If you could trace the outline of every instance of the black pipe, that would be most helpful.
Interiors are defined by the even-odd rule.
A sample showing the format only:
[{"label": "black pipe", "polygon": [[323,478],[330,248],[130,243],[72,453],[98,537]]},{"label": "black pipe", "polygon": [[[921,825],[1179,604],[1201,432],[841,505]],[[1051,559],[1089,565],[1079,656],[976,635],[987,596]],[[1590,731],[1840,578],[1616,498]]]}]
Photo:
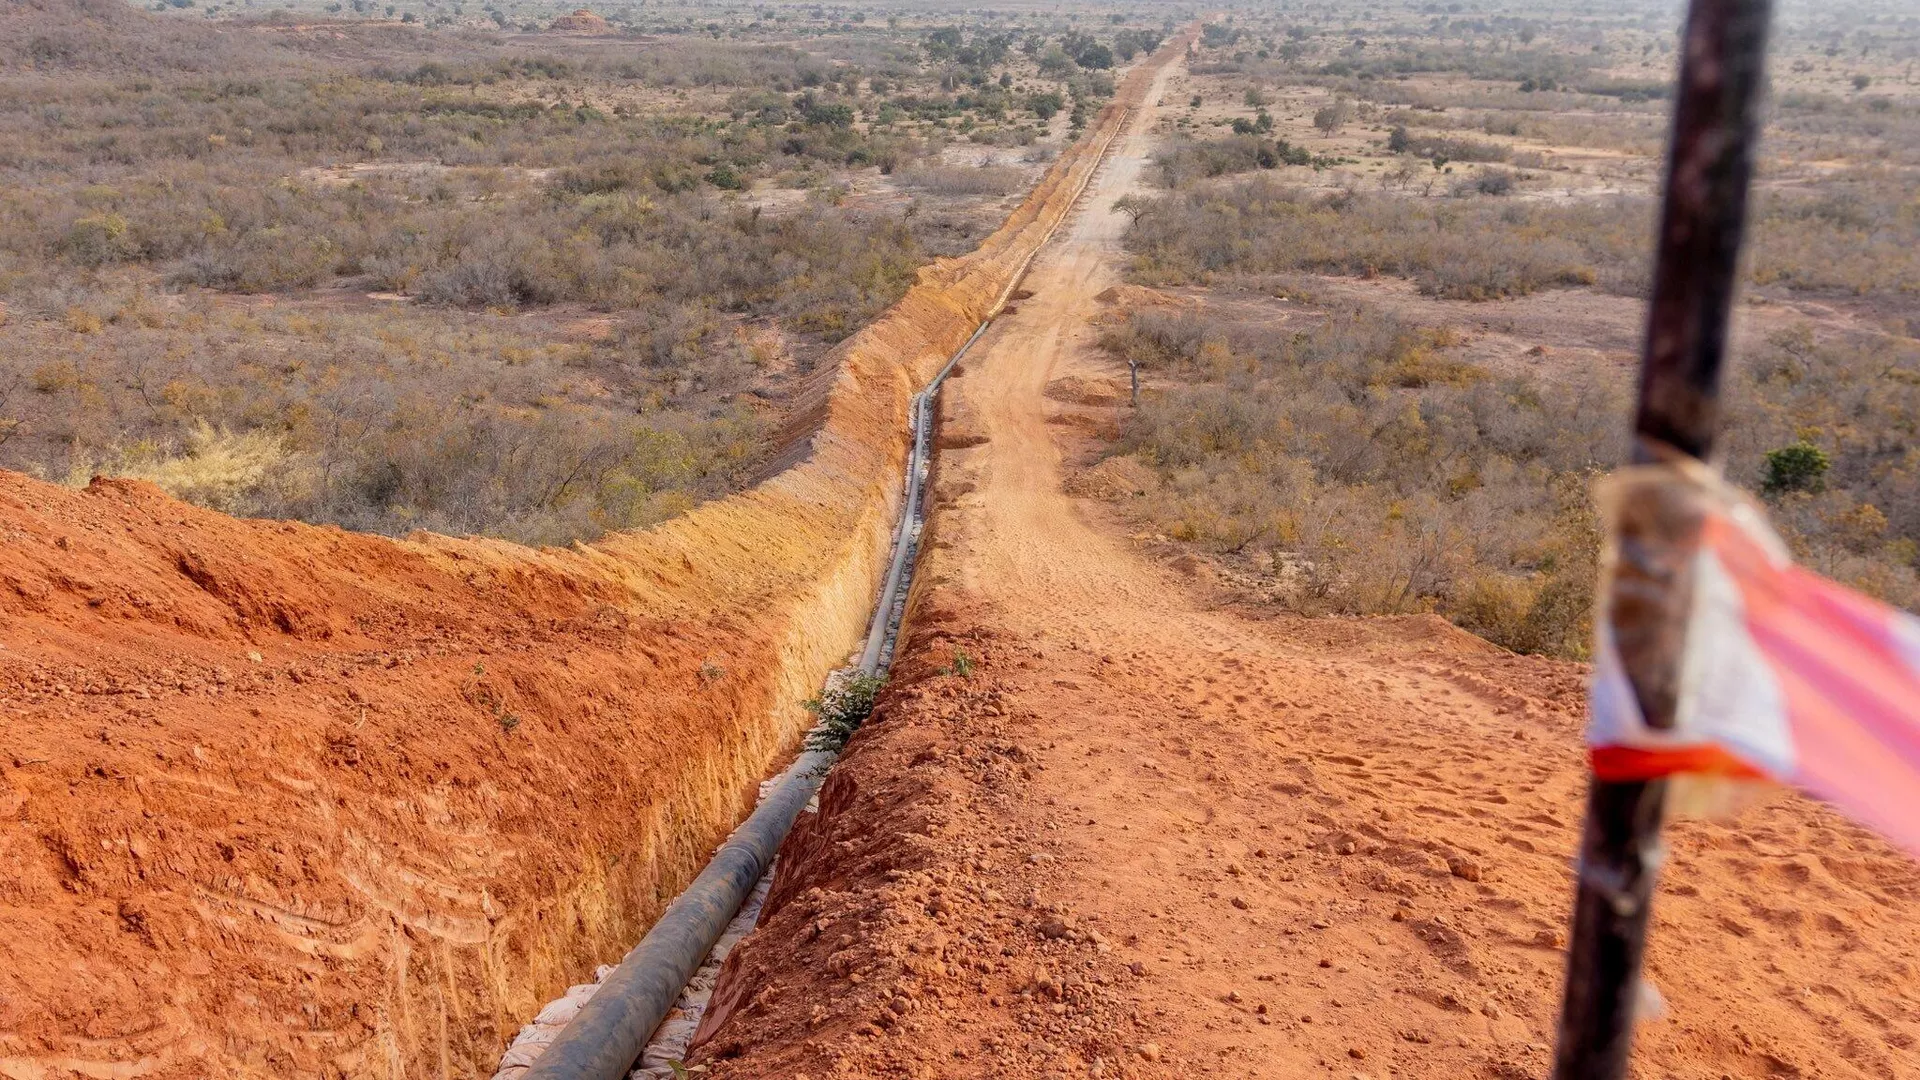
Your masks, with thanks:
[{"label": "black pipe", "polygon": [[669,908],[529,1069],[522,1080],[581,1080],[624,1077],[640,1057],[649,1040],[735,914],[741,899],[763,876],[792,825],[812,797],[834,755],[828,752],[807,752],[796,761],[769,796],[722,846],[710,863]]},{"label": "black pipe", "polygon": [[[910,408],[914,426],[914,438],[907,465],[907,490],[895,536],[892,560],[878,600],[868,636],[856,668],[862,675],[879,674],[883,651],[892,628],[891,613],[902,582],[907,576],[907,564],[914,528],[921,515],[919,509],[923,494],[923,470],[931,451],[932,402],[948,375],[992,324],[992,316],[984,321],[923,390],[911,399]],[[996,304],[996,311],[1023,275],[1016,274]]]},{"label": "black pipe", "polygon": [[[801,810],[807,805],[837,754],[831,751],[804,753],[776,782],[770,794],[675,901],[528,1070],[521,1080],[616,1080],[627,1075],[748,894],[765,873]],[[877,673],[896,595],[906,577],[905,561],[923,487],[920,469],[931,449],[931,400],[949,373],[992,322],[988,319],[912,402],[916,429],[908,463],[908,485],[890,571],[876,608],[859,668],[865,674]]]}]

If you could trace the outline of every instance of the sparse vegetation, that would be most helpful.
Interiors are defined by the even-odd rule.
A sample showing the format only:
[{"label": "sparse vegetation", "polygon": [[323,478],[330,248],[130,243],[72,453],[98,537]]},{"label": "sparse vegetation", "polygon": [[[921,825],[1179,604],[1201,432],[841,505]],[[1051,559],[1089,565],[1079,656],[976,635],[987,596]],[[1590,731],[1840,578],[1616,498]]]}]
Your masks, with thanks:
[{"label": "sparse vegetation", "polygon": [[[1490,299],[1567,286],[1595,286],[1635,296],[1645,291],[1653,206],[1649,198],[1617,196],[1574,202],[1499,203],[1479,200],[1443,203],[1388,192],[1318,191],[1263,175],[1205,186],[1186,179],[1206,170],[1174,171],[1187,185],[1164,199],[1129,236],[1136,278],[1147,283],[1199,283],[1218,273],[1314,272],[1367,276],[1381,274],[1410,278],[1431,294],[1458,299]],[[1865,174],[1835,177],[1824,195],[1767,193],[1757,201],[1749,280],[1799,293],[1872,296],[1902,318],[1920,318],[1920,216],[1894,185]],[[1486,171],[1449,190],[1455,194],[1504,195],[1517,189],[1512,172]]]},{"label": "sparse vegetation", "polygon": [[1632,203],[1503,205],[1473,200],[1463,205],[1360,192],[1321,193],[1263,175],[1171,194],[1129,234],[1128,247],[1135,255],[1134,276],[1146,284],[1199,283],[1221,273],[1315,272],[1366,276],[1383,274],[1410,278],[1431,294],[1468,300],[1520,295],[1551,287],[1600,283],[1627,292],[1643,287],[1648,208]]},{"label": "sparse vegetation", "polygon": [[1191,314],[1137,313],[1103,343],[1176,387],[1146,396],[1127,424],[1121,447],[1151,465],[1161,480],[1142,510],[1166,536],[1236,558],[1273,583],[1279,600],[1302,612],[1382,613],[1439,610],[1515,648],[1576,654],[1581,650],[1594,553],[1585,484],[1616,457],[1620,393],[1598,388],[1576,395],[1551,395],[1445,356],[1449,337],[1366,309],[1339,307],[1306,330],[1279,336]]},{"label": "sparse vegetation", "polygon": [[[1588,487],[1620,460],[1631,368],[1569,368],[1536,347],[1521,364],[1485,368],[1449,320],[1413,321],[1361,302],[1320,300],[1313,275],[1410,279],[1429,300],[1403,307],[1456,312],[1457,325],[1499,333],[1500,315],[1476,307],[1557,288],[1640,296],[1647,290],[1658,154],[1665,134],[1673,28],[1612,13],[1562,25],[1428,7],[1385,12],[1361,33],[1325,16],[1241,15],[1206,32],[1192,65],[1191,109],[1170,120],[1152,176],[1166,191],[1126,202],[1134,281],[1220,290],[1223,307],[1135,309],[1102,343],[1142,376],[1143,392],[1114,449],[1146,465],[1154,479],[1131,505],[1166,542],[1207,551],[1238,580],[1297,612],[1436,612],[1520,651],[1583,656],[1596,546]],[[1920,607],[1920,527],[1911,477],[1920,365],[1920,221],[1910,199],[1920,131],[1893,102],[1917,100],[1907,68],[1883,65],[1860,82],[1828,46],[1845,28],[1890,57],[1915,55],[1912,32],[1837,9],[1789,27],[1775,43],[1782,86],[1768,120],[1764,177],[1754,196],[1747,293],[1814,313],[1807,322],[1748,340],[1729,380],[1725,465],[1732,480],[1765,495],[1780,533],[1808,566],[1899,605]],[[1255,293],[1287,297],[1285,327],[1224,315]],[[1300,143],[1326,148],[1325,158],[1277,153]]]},{"label": "sparse vegetation", "polygon": [[[0,465],[78,484],[98,470],[149,478],[179,496],[233,513],[292,517],[396,534],[420,528],[556,544],[652,523],[737,487],[765,456],[786,397],[839,342],[899,296],[926,260],[972,248],[1068,134],[1046,121],[1070,107],[1081,123],[1113,89],[1108,67],[1157,43],[1160,31],[1127,21],[1090,33],[1047,25],[951,28],[772,9],[719,34],[658,7],[572,20],[587,38],[543,33],[555,15],[417,7],[400,20],[378,9],[146,14],[116,0],[30,0],[0,18]],[[1071,46],[1070,70],[1047,77],[1022,47],[1029,39]],[[616,51],[594,45],[594,34],[632,37]]]},{"label": "sparse vegetation", "polygon": [[897,181],[902,186],[941,195],[1009,195],[1021,190],[1026,186],[1027,174],[1022,170],[1006,167],[984,166],[917,166],[895,173]]},{"label": "sparse vegetation", "polygon": [[809,750],[840,750],[871,714],[879,693],[885,684],[885,676],[855,672],[848,672],[831,679],[820,695],[803,703],[806,709],[816,717],[817,725],[807,736],[806,745]]}]

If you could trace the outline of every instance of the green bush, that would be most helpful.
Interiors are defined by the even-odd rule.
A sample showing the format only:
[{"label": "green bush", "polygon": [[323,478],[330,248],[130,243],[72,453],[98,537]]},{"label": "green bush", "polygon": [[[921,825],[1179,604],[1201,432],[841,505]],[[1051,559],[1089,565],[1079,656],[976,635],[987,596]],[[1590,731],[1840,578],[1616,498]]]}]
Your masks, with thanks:
[{"label": "green bush", "polygon": [[807,736],[806,749],[836,751],[844,747],[853,734],[871,715],[879,692],[885,684],[885,676],[873,674],[855,673],[830,682],[820,695],[803,703],[804,707],[816,717],[817,727]]},{"label": "green bush", "polygon": [[1793,492],[1817,492],[1823,489],[1831,463],[1827,455],[1817,447],[1803,441],[1769,451],[1765,456],[1765,476],[1762,482],[1762,492],[1771,497]]}]

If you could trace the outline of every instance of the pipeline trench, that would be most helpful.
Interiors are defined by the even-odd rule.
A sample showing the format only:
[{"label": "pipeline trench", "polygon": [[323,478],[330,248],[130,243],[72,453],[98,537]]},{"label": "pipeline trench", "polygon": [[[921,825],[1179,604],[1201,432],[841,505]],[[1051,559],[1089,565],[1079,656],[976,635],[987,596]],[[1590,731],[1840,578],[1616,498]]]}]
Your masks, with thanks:
[{"label": "pipeline trench", "polygon": [[[651,1000],[687,1004],[651,1064],[684,1057],[709,1080],[867,1078],[1542,1076],[1561,970],[1580,795],[1583,668],[1503,653],[1433,618],[1303,620],[1240,601],[1196,563],[1162,564],[1130,532],[1124,508],[1064,490],[1118,410],[1053,385],[1125,384],[1092,343],[1121,263],[1115,198],[1133,189],[1177,42],[1122,83],[1118,100],[978,251],[931,267],[895,308],[843,344],[815,433],[766,482],[655,528],[564,551],[421,535],[403,542],[198,511],[137,482],[99,481],[82,493],[0,474],[1,733],[0,931],[11,951],[0,971],[0,1076],[489,1076],[530,1018],[587,1012],[566,991],[661,928],[690,927],[672,962],[632,968]],[[1813,803],[1781,795],[1730,823],[1676,827],[1648,967],[1669,1011],[1638,1033],[1641,1068],[1677,1078],[1920,1075],[1911,983],[1920,887],[1910,860]],[[806,786],[768,789],[763,822],[798,817],[767,880],[765,839],[745,835],[757,782],[791,760],[810,719],[799,703],[870,643],[877,606],[889,684],[804,813]],[[762,895],[756,932],[723,900],[663,921],[671,901],[708,872]],[[602,1007],[619,1039],[586,1040],[617,1074],[649,1038],[645,1012]],[[921,479],[926,519],[897,546],[917,441],[938,426],[940,466]],[[975,343],[934,402],[914,400],[971,337]],[[728,946],[718,972],[696,969],[715,926]],[[980,329],[1020,280],[1036,295]]]},{"label": "pipeline trench", "polygon": [[[764,783],[757,809],[715,853],[715,857],[619,965],[597,969],[595,983],[577,984],[541,1010],[519,1033],[502,1058],[494,1080],[611,1080],[631,1074],[637,1080],[669,1080],[693,1039],[725,956],[753,927],[772,880],[774,856],[802,810],[809,808],[837,753],[810,748],[780,774]],[[885,676],[909,605],[928,508],[927,489],[933,466],[937,409],[942,386],[1006,306],[1053,231],[1051,227],[1006,283],[980,326],[911,400],[908,411],[909,452],[903,478],[900,516],[893,535],[887,568],[861,649],[848,666],[828,676]],[[1131,108],[1093,140],[1095,165],[1078,182],[1066,206],[1069,214],[1132,117]]]}]

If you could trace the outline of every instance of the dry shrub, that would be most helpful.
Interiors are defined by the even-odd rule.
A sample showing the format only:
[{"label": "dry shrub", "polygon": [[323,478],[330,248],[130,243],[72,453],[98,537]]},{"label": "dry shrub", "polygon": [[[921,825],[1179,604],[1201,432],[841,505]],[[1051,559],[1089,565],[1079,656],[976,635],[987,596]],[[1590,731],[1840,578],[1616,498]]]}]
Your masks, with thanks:
[{"label": "dry shrub", "polygon": [[1757,201],[1749,275],[1755,284],[1779,286],[1797,291],[1891,298],[1905,314],[1920,314],[1920,206],[1911,198],[1911,181],[1904,173],[1882,169],[1857,169],[1826,178],[1816,193],[1764,193]]},{"label": "dry shrub", "polygon": [[1594,468],[1615,461],[1620,441],[1612,422],[1625,406],[1618,387],[1560,391],[1494,377],[1453,355],[1454,337],[1365,309],[1345,307],[1282,339],[1257,327],[1190,312],[1140,311],[1105,335],[1104,346],[1181,381],[1174,388],[1147,396],[1128,424],[1121,446],[1160,475],[1134,506],[1164,534],[1266,568],[1282,601],[1301,612],[1365,614],[1439,611],[1511,649],[1581,656],[1585,645],[1595,545],[1586,489]]},{"label": "dry shrub", "polygon": [[1645,279],[1645,247],[1651,224],[1651,204],[1647,200],[1623,198],[1569,205],[1515,202],[1486,197],[1441,201],[1356,192],[1325,194],[1257,176],[1167,196],[1130,229],[1125,243],[1134,256],[1133,277],[1145,284],[1198,283],[1222,273],[1314,272],[1366,276],[1385,274],[1410,278],[1430,294],[1459,299],[1486,299],[1525,294],[1552,287],[1605,283],[1624,292],[1638,290]]},{"label": "dry shrub", "polygon": [[[1512,177],[1502,172],[1482,172],[1450,186],[1457,199],[1441,201],[1374,192],[1320,193],[1259,176],[1206,185],[1165,197],[1138,218],[1126,237],[1135,279],[1146,284],[1201,283],[1219,274],[1297,271],[1365,276],[1387,274],[1412,279],[1427,293],[1455,299],[1482,300],[1528,294],[1545,288],[1599,285],[1616,292],[1639,294],[1646,286],[1653,203],[1645,198],[1616,197],[1569,204],[1526,203],[1498,198],[1512,188]],[[1819,193],[1769,192],[1757,198],[1749,276],[1753,284],[1803,292],[1875,297],[1900,316],[1920,315],[1920,213],[1898,173],[1859,169],[1827,179]]]},{"label": "dry shrub", "polygon": [[[1625,374],[1600,375],[1583,382],[1494,376],[1458,359],[1452,334],[1411,326],[1377,311],[1344,307],[1287,336],[1193,311],[1141,310],[1106,332],[1103,346],[1175,381],[1173,388],[1148,394],[1127,425],[1121,446],[1159,475],[1134,506],[1167,537],[1265,566],[1284,602],[1305,613],[1437,612],[1509,649],[1578,657],[1586,653],[1597,545],[1589,492],[1593,477],[1621,461],[1627,388]],[[1803,562],[1822,573],[1910,610],[1920,604],[1920,453],[1909,437],[1920,410],[1920,343],[1875,335],[1819,334],[1800,326],[1753,346],[1731,379],[1725,443],[1729,478],[1757,491],[1765,476],[1767,453],[1782,446],[1817,445],[1830,462],[1822,490],[1783,491],[1771,499],[1775,524]]]},{"label": "dry shrub", "polygon": [[63,482],[69,486],[84,487],[95,474],[149,481],[178,499],[232,514],[254,513],[276,487],[283,498],[301,481],[296,475],[299,464],[281,437],[262,431],[230,432],[199,419],[179,443],[145,444],[114,448],[98,463],[76,458]]},{"label": "dry shrub", "polygon": [[74,352],[68,332],[51,340],[59,358],[47,356],[46,320],[37,316],[0,326],[0,465],[83,482],[100,471],[147,478],[192,501],[243,514],[296,518],[397,535],[419,528],[560,543],[655,522],[736,486],[758,459],[764,420],[750,404],[720,400],[755,372],[755,343],[705,311],[668,305],[633,314],[616,332],[590,344],[556,346],[519,321],[400,305],[366,313],[188,310],[155,320],[138,293],[96,296],[76,309],[94,320],[96,347]]},{"label": "dry shrub", "polygon": [[[1019,168],[916,167],[956,137],[1011,144],[1060,141],[1027,123],[996,82],[1012,38],[978,35],[1003,53],[933,63],[920,47],[921,26],[848,25],[844,13],[800,12],[709,40],[651,6],[607,15],[632,35],[619,46],[463,29],[445,9],[413,28],[347,13],[299,27],[291,14],[211,4],[157,16],[119,0],[11,0],[0,12],[0,390],[0,467],[83,478],[98,468],[147,476],[189,498],[236,510],[397,534],[420,528],[560,543],[656,521],[736,488],[756,470],[774,403],[839,341],[896,300],[931,257],[970,250],[989,226],[976,205],[955,213],[944,197],[1017,192],[1056,149],[1030,146]],[[917,187],[914,214],[881,213],[846,198],[850,176],[873,168]],[[1113,85],[1082,72],[1065,89],[1084,118]],[[767,179],[807,191],[803,200],[765,199],[753,189]],[[367,305],[376,289],[415,301]],[[218,294],[280,294],[270,304]]]}]

